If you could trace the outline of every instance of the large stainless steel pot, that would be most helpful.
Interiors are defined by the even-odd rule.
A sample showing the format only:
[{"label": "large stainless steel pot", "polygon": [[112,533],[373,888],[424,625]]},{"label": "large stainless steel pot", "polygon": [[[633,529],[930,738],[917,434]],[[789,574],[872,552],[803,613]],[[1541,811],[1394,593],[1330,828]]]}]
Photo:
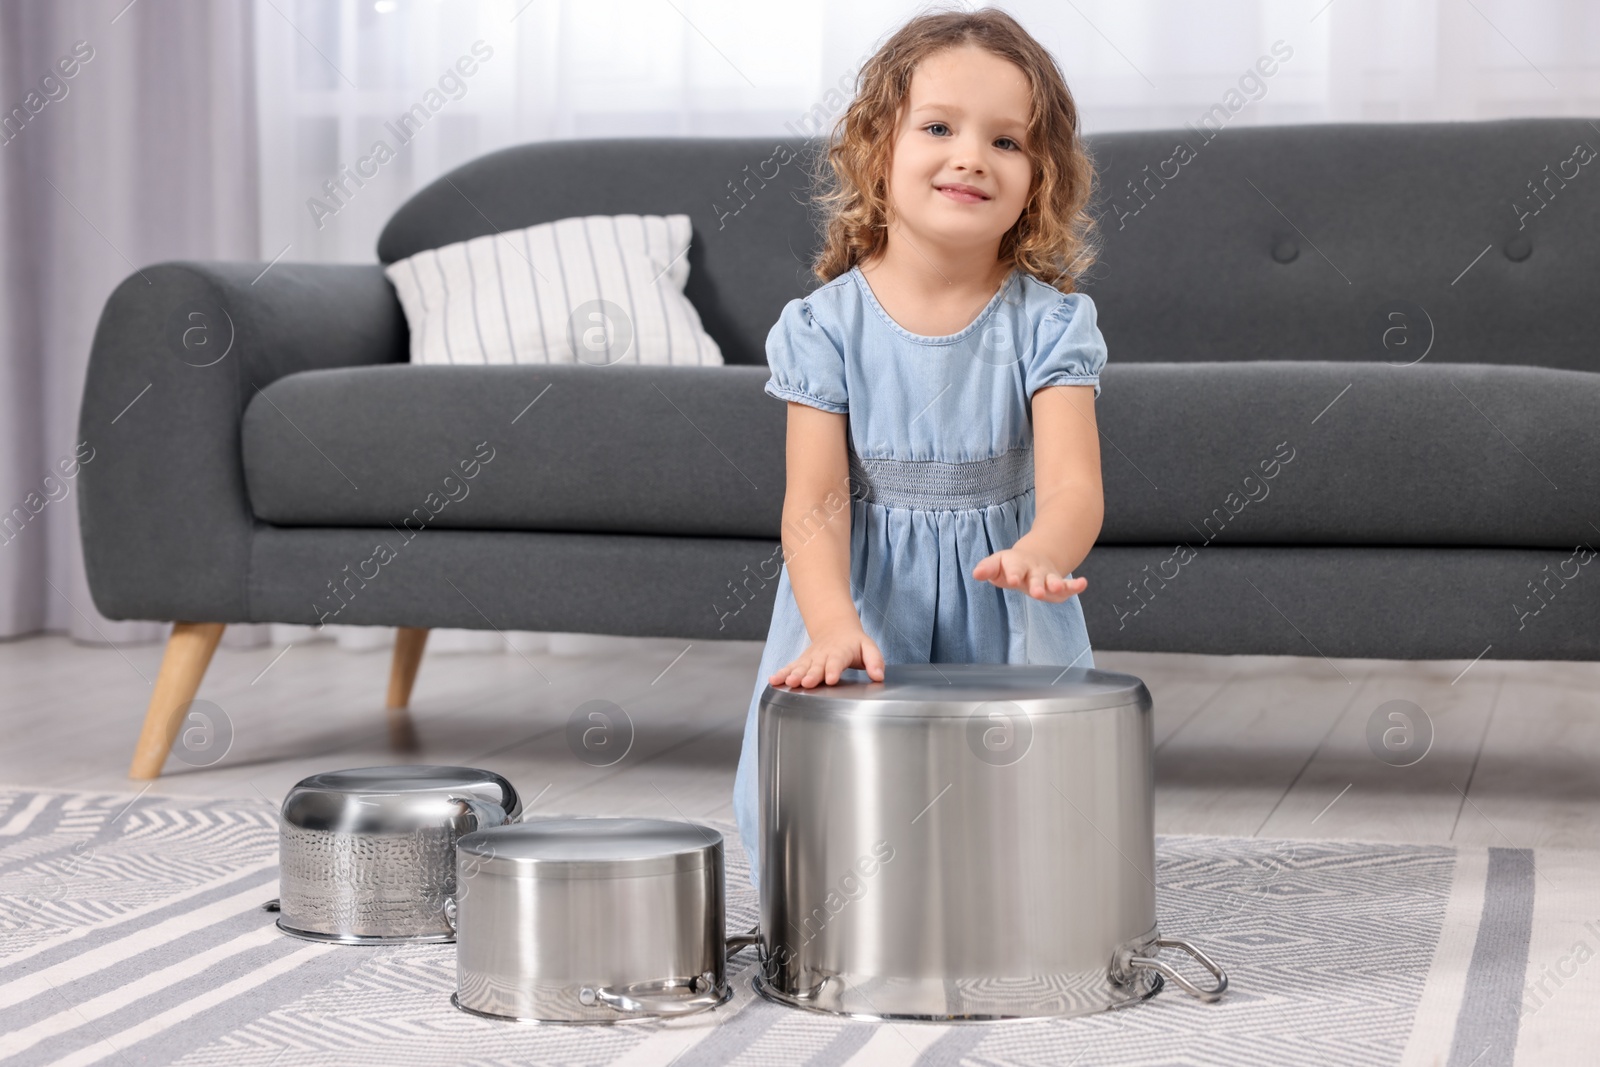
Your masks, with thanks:
[{"label": "large stainless steel pot", "polygon": [[313,775],[293,786],[283,802],[280,824],[280,930],[305,939],[353,944],[454,940],[445,905],[455,890],[455,843],[461,835],[519,817],[522,808],[517,793],[507,779],[488,771],[464,767],[418,765],[351,769]]},{"label": "large stainless steel pot", "polygon": [[457,894],[455,902],[457,989],[451,1003],[473,1014],[527,1022],[605,1023],[688,1014],[717,1006],[732,994],[726,979],[726,953],[753,943],[753,937],[724,939],[724,845],[719,831],[692,823],[639,818],[544,818],[467,835],[457,845]]},{"label": "large stainless steel pot", "polygon": [[[1157,932],[1154,848],[1151,697],[1139,678],[1101,670],[1012,665],[889,665],[880,684],[851,669],[837,686],[766,688],[759,713],[761,856],[761,994],[792,1006],[881,1019],[977,1020],[1076,1015],[1132,1003],[1157,993],[1165,976],[1202,999],[1216,999],[1227,986],[1223,972],[1196,947]],[[1188,951],[1215,976],[1214,986],[1198,987],[1155,956],[1167,945]]]}]

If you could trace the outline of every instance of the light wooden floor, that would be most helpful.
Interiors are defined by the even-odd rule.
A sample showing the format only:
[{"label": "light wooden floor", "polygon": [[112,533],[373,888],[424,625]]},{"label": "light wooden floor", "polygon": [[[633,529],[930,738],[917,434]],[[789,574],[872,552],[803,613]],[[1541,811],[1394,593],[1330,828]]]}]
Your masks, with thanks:
[{"label": "light wooden floor", "polygon": [[[1600,849],[1600,664],[1567,662],[1326,660],[1313,657],[1214,656],[1096,652],[1096,666],[1139,675],[1155,697],[1158,832]],[[201,770],[171,759],[151,792],[278,801],[295,781],[318,770],[402,762],[461,763],[493,769],[514,781],[533,811],[731,819],[730,794],[743,723],[760,655],[760,644],[587,638],[556,640],[578,654],[539,652],[428,653],[411,702],[416,751],[393,749],[383,705],[389,651],[345,652],[327,641],[245,650],[220,647],[198,696],[224,709],[235,738],[224,760]],[[136,792],[125,772],[162,651],[160,644],[97,648],[52,635],[0,643],[0,784]],[[566,719],[579,704],[594,698],[621,704],[635,723],[634,747],[617,765],[599,769],[578,761],[566,745]],[[1366,742],[1367,721],[1378,706],[1394,698],[1414,701],[1435,725],[1433,748],[1413,767],[1391,767],[1374,757]]]}]

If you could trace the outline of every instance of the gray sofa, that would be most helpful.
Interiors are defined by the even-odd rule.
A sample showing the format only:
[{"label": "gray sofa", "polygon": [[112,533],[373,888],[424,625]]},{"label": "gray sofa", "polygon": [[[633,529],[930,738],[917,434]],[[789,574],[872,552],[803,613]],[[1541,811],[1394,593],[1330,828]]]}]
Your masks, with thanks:
[{"label": "gray sofa", "polygon": [[[1121,133],[1091,139],[1101,170],[1105,253],[1087,283],[1111,352],[1099,404],[1106,510],[1100,542],[1079,569],[1095,649],[1411,658],[1593,659],[1600,647],[1600,569],[1586,567],[1600,532],[1600,301],[1600,182],[1574,146],[1600,146],[1600,130],[1584,120],[1545,119],[1441,124],[1329,125]],[[764,337],[785,302],[817,285],[806,266],[817,239],[805,201],[816,141],[776,148],[772,139],[648,139],[535,143],[482,156],[419,192],[389,220],[376,249],[382,263],[461,239],[584,213],[689,213],[695,225],[687,293],[730,365],[718,368],[408,366],[406,320],[380,265],[170,262],[142,268],[111,294],[95,335],[81,411],[81,437],[97,449],[80,474],[81,531],[93,600],[105,616],[188,623],[160,701],[191,696],[223,623],[347,623],[406,627],[413,662],[431,626],[745,639],[764,637],[775,587],[784,474],[784,404],[765,395]],[[146,777],[158,768],[176,723],[147,724]],[[416,668],[396,658],[400,704]],[[460,465],[488,455],[467,481]]]}]

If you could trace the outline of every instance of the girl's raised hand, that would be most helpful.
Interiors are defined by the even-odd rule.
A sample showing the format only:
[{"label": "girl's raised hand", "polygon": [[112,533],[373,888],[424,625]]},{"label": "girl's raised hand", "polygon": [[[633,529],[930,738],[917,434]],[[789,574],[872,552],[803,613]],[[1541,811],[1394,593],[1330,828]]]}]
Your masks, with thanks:
[{"label": "girl's raised hand", "polygon": [[819,633],[802,655],[770,676],[768,682],[772,685],[813,687],[824,680],[829,686],[837,683],[844,668],[864,669],[873,681],[882,681],[884,677],[884,660],[878,645],[858,626],[853,628],[844,627]]},{"label": "girl's raised hand", "polygon": [[1025,545],[1020,540],[1015,547],[998,551],[983,559],[974,569],[972,576],[979,581],[989,581],[1001,588],[1018,589],[1037,599],[1053,603],[1060,603],[1084,591],[1088,581],[1080,576],[1067,580],[1062,578],[1055,563],[1044,554]]}]

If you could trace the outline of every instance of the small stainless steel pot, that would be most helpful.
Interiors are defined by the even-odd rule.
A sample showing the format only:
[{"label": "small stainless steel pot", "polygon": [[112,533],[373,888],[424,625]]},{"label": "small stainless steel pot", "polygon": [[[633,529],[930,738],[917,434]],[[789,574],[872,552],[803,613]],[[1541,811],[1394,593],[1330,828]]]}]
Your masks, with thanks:
[{"label": "small stainless steel pot", "polygon": [[455,890],[455,843],[461,835],[516,819],[522,810],[517,792],[505,778],[487,771],[463,767],[418,765],[341,770],[307,777],[291,789],[283,802],[280,827],[280,930],[310,940],[355,944],[454,940],[445,905]]},{"label": "small stainless steel pot", "polygon": [[754,937],[724,938],[724,844],[719,831],[692,823],[639,818],[548,818],[472,833],[457,843],[457,894],[455,902],[457,988],[451,1003],[472,1014],[523,1022],[604,1023],[682,1015],[713,1008],[732,995],[725,976],[727,954],[754,942]]},{"label": "small stainless steel pot", "polygon": [[[871,1018],[952,1021],[1069,1016],[1121,1006],[1152,996],[1166,977],[1201,999],[1216,1000],[1226,988],[1226,976],[1201,950],[1157,931],[1150,694],[1139,678],[1101,670],[1019,665],[889,665],[880,684],[851,669],[837,686],[765,688],[759,714],[761,857],[761,994],[791,1006]],[[1190,952],[1217,980],[1199,987],[1155,956],[1166,945]]]}]

